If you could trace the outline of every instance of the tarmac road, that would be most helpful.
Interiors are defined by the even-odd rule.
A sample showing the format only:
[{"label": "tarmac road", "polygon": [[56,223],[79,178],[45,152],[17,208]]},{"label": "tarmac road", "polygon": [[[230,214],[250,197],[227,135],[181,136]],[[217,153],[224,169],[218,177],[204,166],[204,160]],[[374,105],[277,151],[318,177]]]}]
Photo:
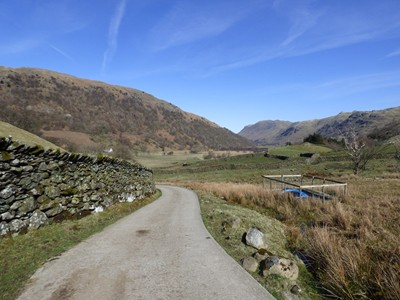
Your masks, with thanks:
[{"label": "tarmac road", "polygon": [[157,200],[110,226],[100,233],[96,234],[63,254],[58,258],[47,263],[33,275],[19,299],[55,299],[153,299],[239,299],[243,300],[256,299],[275,299],[222,249],[214,240],[205,228],[201,219],[198,199],[195,193],[186,189],[169,186],[159,186],[163,195]]}]

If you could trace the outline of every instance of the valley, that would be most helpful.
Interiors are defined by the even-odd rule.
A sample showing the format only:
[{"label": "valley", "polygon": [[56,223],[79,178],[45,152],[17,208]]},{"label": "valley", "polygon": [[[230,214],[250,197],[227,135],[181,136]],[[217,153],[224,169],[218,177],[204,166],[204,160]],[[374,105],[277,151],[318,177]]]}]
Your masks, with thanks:
[{"label": "valley", "polygon": [[252,1],[208,0],[96,1],[61,0],[57,1],[0,1],[0,300],[29,299],[186,299],[369,300],[400,300],[400,43],[399,0],[365,1],[262,0]]},{"label": "valley", "polygon": [[[358,296],[370,299],[400,299],[399,273],[400,263],[399,249],[400,173],[399,107],[379,111],[342,113],[334,117],[303,122],[265,121],[244,128],[238,135],[203,118],[186,112],[171,104],[140,91],[77,78],[44,70],[0,68],[0,105],[0,136],[5,137],[11,136],[18,143],[61,152],[68,151],[87,154],[100,159],[109,156],[136,162],[152,170],[155,183],[181,186],[193,189],[199,196],[203,220],[210,233],[239,264],[251,251],[237,240],[243,232],[228,230],[222,226],[232,214],[240,216],[241,222],[248,227],[262,227],[266,232],[271,221],[279,229],[279,235],[269,237],[279,242],[270,246],[273,253],[297,259],[301,268],[299,281],[283,284],[279,277],[263,277],[256,273],[251,274],[279,300],[296,285],[303,291],[300,295],[305,299],[333,298],[338,299],[353,299]],[[307,174],[348,183],[348,194],[335,196],[329,201],[314,199],[297,199],[280,191],[269,191],[263,185],[262,175]],[[62,246],[61,237],[75,231],[79,234],[97,221],[92,218],[87,221],[69,221],[63,225],[52,224],[36,231],[39,236],[43,234],[52,236],[51,241],[45,236],[34,242],[48,249],[61,247],[61,251],[84,238],[71,236],[67,246]],[[14,237],[22,246],[12,246],[12,239],[0,240],[0,251],[18,251],[18,247],[31,247],[31,234]],[[350,128],[360,146],[355,153],[348,137],[342,134]],[[29,272],[20,277],[25,280],[44,260],[40,257]],[[5,291],[11,298],[18,292],[18,287]],[[3,170],[8,170],[8,157],[1,162]],[[68,233],[51,233],[61,228]],[[130,208],[121,208],[124,215]],[[4,277],[8,287],[11,281]],[[19,272],[23,269],[23,264],[18,266]]]}]

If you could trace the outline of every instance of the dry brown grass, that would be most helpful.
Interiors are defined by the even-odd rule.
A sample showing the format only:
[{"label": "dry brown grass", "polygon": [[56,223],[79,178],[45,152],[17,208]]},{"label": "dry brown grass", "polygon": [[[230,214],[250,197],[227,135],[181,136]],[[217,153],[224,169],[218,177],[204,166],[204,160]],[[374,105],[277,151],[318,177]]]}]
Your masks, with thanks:
[{"label": "dry brown grass", "polygon": [[52,139],[63,140],[80,145],[87,146],[94,146],[97,144],[96,143],[92,141],[89,135],[85,133],[69,131],[59,130],[49,130],[47,131],[43,130],[42,133],[43,138],[48,139]]},{"label": "dry brown grass", "polygon": [[360,178],[350,177],[346,178],[350,186],[350,191],[348,195],[332,201],[306,200],[300,201],[282,194],[270,192],[259,185],[227,183],[188,183],[189,187],[211,193],[228,201],[261,209],[287,224],[287,234],[289,241],[289,246],[294,250],[301,251],[311,259],[312,263],[311,269],[319,283],[322,294],[328,298],[345,299],[400,299],[400,241],[398,237],[400,233],[400,186],[398,182],[399,175],[392,175],[385,178]]}]

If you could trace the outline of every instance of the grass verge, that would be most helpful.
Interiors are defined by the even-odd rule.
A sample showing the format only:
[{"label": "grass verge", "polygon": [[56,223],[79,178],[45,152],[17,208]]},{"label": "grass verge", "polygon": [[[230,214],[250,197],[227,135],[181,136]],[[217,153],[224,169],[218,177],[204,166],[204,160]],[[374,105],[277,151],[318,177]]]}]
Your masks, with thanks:
[{"label": "grass verge", "polygon": [[[267,216],[262,208],[248,207],[228,202],[208,192],[196,190],[200,200],[203,222],[210,233],[226,252],[240,264],[241,259],[250,256],[256,252],[256,250],[246,245],[242,241],[243,234],[252,227],[258,228],[267,235],[268,242],[268,251],[272,254],[279,256],[296,260],[299,267],[300,275],[298,279],[294,282],[279,276],[273,276],[263,277],[257,272],[249,273],[265,288],[277,299],[286,299],[285,295],[295,284],[301,288],[301,299],[321,299],[314,286],[312,276],[307,270],[304,264],[298,259],[287,249],[286,226],[277,220]],[[235,220],[240,219],[240,226],[235,228],[223,225]]]},{"label": "grass verge", "polygon": [[161,192],[157,190],[156,194],[141,200],[130,203],[119,203],[110,207],[102,213],[92,214],[84,218],[77,220],[65,221],[61,223],[56,223],[31,231],[24,235],[20,235],[13,238],[5,238],[0,240],[0,297],[2,300],[15,299],[22,288],[32,274],[48,260],[59,255],[93,234],[101,231],[107,226],[148,204],[152,202],[160,196]]},{"label": "grass verge", "polygon": [[348,180],[351,187],[349,195],[343,198],[324,202],[316,200],[301,201],[281,194],[273,194],[258,185],[226,183],[191,183],[186,185],[210,194],[229,203],[236,203],[277,219],[286,225],[287,249],[300,254],[309,260],[309,268],[313,274],[320,293],[324,297],[332,299],[400,299],[400,262],[399,219],[400,204],[398,200],[399,193],[398,176],[394,174],[383,179],[375,178],[357,178]]}]

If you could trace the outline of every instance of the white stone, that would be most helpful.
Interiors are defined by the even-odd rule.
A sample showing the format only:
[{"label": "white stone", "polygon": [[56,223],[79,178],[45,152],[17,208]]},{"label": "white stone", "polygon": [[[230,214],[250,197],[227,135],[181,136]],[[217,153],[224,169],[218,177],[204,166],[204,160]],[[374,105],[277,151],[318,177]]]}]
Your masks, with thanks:
[{"label": "white stone", "polygon": [[45,213],[41,212],[43,211],[36,210],[32,215],[30,219],[29,220],[29,228],[33,228],[36,229],[43,225],[47,225],[48,223],[48,219]]},{"label": "white stone", "polygon": [[267,249],[267,239],[265,235],[260,231],[256,228],[252,228],[247,232],[246,237],[246,244],[253,247],[257,249]]},{"label": "white stone", "polygon": [[101,206],[99,206],[95,208],[94,211],[95,212],[97,213],[105,211],[103,210],[105,209]]},{"label": "white stone", "polygon": [[0,223],[0,236],[1,236],[5,235],[9,233],[9,225],[6,223]]}]

